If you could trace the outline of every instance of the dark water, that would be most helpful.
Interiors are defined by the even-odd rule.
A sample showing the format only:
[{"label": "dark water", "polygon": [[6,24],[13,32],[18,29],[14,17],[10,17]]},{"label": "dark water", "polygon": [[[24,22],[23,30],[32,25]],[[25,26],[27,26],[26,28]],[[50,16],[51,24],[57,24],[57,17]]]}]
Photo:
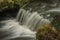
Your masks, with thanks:
[{"label": "dark water", "polygon": [[0,21],[5,20],[7,20],[11,18],[11,19],[15,18],[18,12],[19,8],[18,6],[17,8],[13,8],[7,9],[0,11]]}]

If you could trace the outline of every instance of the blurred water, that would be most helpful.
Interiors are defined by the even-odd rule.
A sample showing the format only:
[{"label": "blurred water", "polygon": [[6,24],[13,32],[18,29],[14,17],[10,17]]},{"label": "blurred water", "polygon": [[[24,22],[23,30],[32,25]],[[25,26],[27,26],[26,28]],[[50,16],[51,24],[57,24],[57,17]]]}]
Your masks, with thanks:
[{"label": "blurred water", "polygon": [[[37,27],[42,25],[46,23],[50,23],[50,21],[46,19],[43,18],[43,16],[41,16],[36,12],[30,12],[30,10],[27,11],[23,9],[20,9],[16,19],[11,19],[3,21],[0,22],[1,24],[5,24],[0,28],[1,33],[2,31],[0,39],[3,40],[11,40],[9,39],[14,40],[35,40],[36,39],[35,36],[36,38],[35,33]],[[4,33],[3,34],[3,32],[4,32]]]},{"label": "blurred water", "polygon": [[[34,7],[35,6],[35,4],[33,4],[33,8],[35,8],[35,9],[32,10],[36,10],[37,9],[39,11],[39,13],[36,11],[31,12],[32,9],[30,7],[29,10],[26,10],[22,8],[19,10],[19,12],[18,12],[17,17],[15,19],[9,19],[9,20],[1,21],[0,24],[4,24],[4,25],[1,25],[2,27],[0,27],[0,40],[35,40],[36,38],[35,37],[37,37],[35,36],[35,32],[37,27],[38,28],[39,26],[42,26],[43,24],[46,24],[46,23],[51,23],[52,20],[53,20],[53,17],[50,16],[55,15],[55,13],[57,14],[58,13],[60,15],[60,8],[53,9],[49,10],[48,11],[46,10],[45,12],[44,9],[48,5],[44,3],[41,4],[42,6],[41,6],[41,9],[39,5],[39,8],[37,7],[36,8]],[[39,3],[36,4],[37,5],[39,4],[40,5]],[[54,6],[54,5],[53,5]],[[39,10],[40,10],[40,11]],[[42,11],[41,10],[42,10]]]},{"label": "blurred water", "polygon": [[[5,21],[0,22],[1,23],[5,23],[5,25],[3,25],[0,29],[0,40],[21,40],[19,39],[23,40],[35,40],[35,32],[32,31],[24,26],[18,24],[20,23],[16,22],[16,20],[7,20]],[[3,34],[3,32],[4,32],[4,33]],[[24,39],[22,39],[22,38],[23,38]]]},{"label": "blurred water", "polygon": [[37,27],[42,25],[46,23],[50,23],[50,21],[44,18],[42,17],[44,16],[39,16],[41,15],[37,13],[39,12],[30,12],[30,10],[28,10],[20,9],[18,14],[17,17],[18,22],[19,20],[20,25],[23,25],[28,26],[26,27],[32,30],[36,30]]}]

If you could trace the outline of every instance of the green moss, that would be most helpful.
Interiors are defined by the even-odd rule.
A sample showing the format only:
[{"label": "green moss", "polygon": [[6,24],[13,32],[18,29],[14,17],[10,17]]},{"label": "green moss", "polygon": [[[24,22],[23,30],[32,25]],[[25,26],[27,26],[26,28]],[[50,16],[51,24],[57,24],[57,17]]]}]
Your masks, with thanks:
[{"label": "green moss", "polygon": [[1,11],[7,8],[11,8],[18,7],[17,5],[22,6],[27,3],[31,1],[29,0],[1,0],[0,3],[0,9]]},{"label": "green moss", "polygon": [[60,32],[55,29],[56,28],[51,27],[51,25],[47,24],[43,26],[42,26],[37,29],[36,38],[38,40],[57,40],[55,39],[60,40],[59,35],[60,37]]}]

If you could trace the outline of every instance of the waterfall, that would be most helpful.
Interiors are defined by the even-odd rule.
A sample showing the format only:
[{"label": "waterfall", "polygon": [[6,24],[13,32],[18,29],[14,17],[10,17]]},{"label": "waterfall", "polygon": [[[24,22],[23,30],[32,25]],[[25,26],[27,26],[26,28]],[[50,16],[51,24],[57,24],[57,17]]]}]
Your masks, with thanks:
[{"label": "waterfall", "polygon": [[[17,18],[15,19],[11,19],[3,21],[0,22],[1,24],[5,24],[0,28],[0,32],[2,32],[0,35],[1,35],[0,39],[3,40],[18,39],[16,38],[23,40],[35,40],[35,32],[37,27],[42,25],[46,23],[50,23],[50,21],[44,18],[42,17],[44,16],[41,16],[37,13],[39,12],[31,12],[31,10],[28,10],[20,9],[17,15]],[[4,33],[3,34],[3,32],[4,32]]]},{"label": "waterfall", "polygon": [[[56,9],[49,10],[41,13],[39,13],[36,11],[35,12],[31,12],[32,9],[29,10],[26,10],[22,8],[19,11],[16,18],[15,19],[9,19],[9,20],[1,21],[0,24],[4,24],[4,25],[2,25],[2,27],[0,28],[0,35],[2,36],[0,38],[1,40],[8,40],[8,39],[10,40],[10,39],[17,39],[18,38],[18,39],[20,38],[20,40],[35,40],[35,32],[37,27],[38,28],[39,26],[42,26],[43,24],[46,24],[46,23],[51,23],[51,18],[49,19],[48,18],[52,16],[55,16],[56,14],[59,14],[60,15],[60,8],[55,8]],[[47,18],[45,18],[46,16]],[[57,13],[55,14],[55,13]],[[1,32],[2,32],[2,33]],[[3,38],[2,37],[3,37]],[[2,39],[1,39],[2,38]]]},{"label": "waterfall", "polygon": [[[4,24],[4,25],[2,25],[2,27],[0,28],[0,32],[2,32],[2,33],[0,33],[1,36],[0,38],[1,40],[8,40],[8,39],[17,39],[17,38],[22,40],[35,40],[35,32],[37,27],[42,26],[43,24],[46,24],[46,23],[51,23],[51,20],[49,20],[43,17],[47,17],[47,16],[50,16],[51,17],[52,14],[54,14],[55,12],[58,12],[56,13],[57,14],[57,13],[60,14],[60,9],[52,9],[52,10],[49,10],[42,13],[39,13],[36,11],[35,12],[31,12],[32,9],[29,10],[25,10],[25,9],[20,9],[17,15],[16,19],[9,19],[9,20],[1,21],[0,24]],[[1,37],[4,37],[1,39]],[[42,16],[45,15],[45,16]],[[4,32],[4,33],[3,33]]]},{"label": "waterfall", "polygon": [[52,20],[53,22],[53,17],[58,14],[59,16],[60,14],[60,8],[54,8],[56,9],[52,9],[41,13],[36,12],[38,11],[32,12],[30,11],[33,9],[29,10],[20,9],[17,16],[17,19],[21,25],[24,25],[28,28],[32,30],[34,30],[38,27],[46,23],[51,23]]},{"label": "waterfall", "polygon": [[12,39],[17,40],[15,39],[19,40],[17,39],[22,40],[35,40],[35,32],[32,31],[25,27],[26,26],[19,25],[19,22],[16,21],[16,19],[11,20],[10,18],[9,20],[1,21],[0,23],[3,24],[4,22],[5,26],[4,24],[0,29],[0,37],[1,35],[0,40],[14,40]]},{"label": "waterfall", "polygon": [[46,19],[44,19],[42,15],[41,17],[38,13],[39,12],[30,12],[30,10],[28,10],[20,9],[17,16],[17,19],[21,25],[24,25],[28,27],[29,29],[34,30],[39,26],[40,26],[46,23],[50,23],[50,21]]}]

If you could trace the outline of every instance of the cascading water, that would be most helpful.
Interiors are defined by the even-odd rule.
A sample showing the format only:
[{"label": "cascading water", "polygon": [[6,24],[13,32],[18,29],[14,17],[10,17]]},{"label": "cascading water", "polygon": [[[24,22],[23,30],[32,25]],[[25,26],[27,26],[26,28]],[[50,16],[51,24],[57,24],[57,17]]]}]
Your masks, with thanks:
[{"label": "cascading water", "polygon": [[[0,22],[1,24],[5,24],[0,28],[0,31],[5,32],[2,34],[1,35],[0,39],[3,40],[7,40],[12,39],[10,40],[15,39],[17,39],[18,36],[18,39],[23,40],[35,40],[35,31],[37,27],[38,26],[40,26],[46,23],[50,23],[50,21],[49,21],[46,19],[45,19],[36,12],[30,12],[29,10],[27,11],[23,9],[20,9],[20,10],[17,16],[17,19],[11,19],[3,21]],[[34,31],[32,31],[33,29]],[[3,36],[3,34],[4,34],[4,35]],[[6,36],[5,37],[5,35],[6,35]],[[2,39],[2,37],[3,37],[3,38]]]},{"label": "cascading water", "polygon": [[[37,27],[42,26],[43,24],[45,24],[45,23],[50,23],[50,20],[44,18],[45,16],[43,16],[43,14],[46,14],[46,17],[48,13],[57,11],[58,12],[60,11],[60,9],[58,10],[58,9],[56,10],[56,9],[53,10],[54,9],[45,12],[47,12],[39,13],[36,10],[35,12],[30,12],[31,10],[24,10],[24,9],[20,9],[18,14],[17,14],[17,18],[16,19],[10,19],[10,20],[2,21],[2,22],[0,22],[1,23],[6,25],[3,25],[3,27],[0,28],[0,31],[2,31],[2,32],[6,32],[2,34],[1,32],[1,37],[0,38],[2,37],[5,36],[4,39],[3,38],[1,40],[8,40],[8,39],[11,39],[11,38],[14,39],[15,38],[15,39],[18,37],[18,40],[19,40],[20,37],[20,40],[35,40],[35,31]],[[24,39],[25,37],[26,39]],[[3,35],[3,34],[5,34]],[[32,38],[30,39],[30,38]],[[47,14],[46,13],[47,13]],[[49,14],[50,15],[50,14]],[[42,16],[41,16],[42,15]],[[34,31],[33,30],[34,30]],[[5,36],[6,35],[6,36]],[[23,37],[23,38],[22,37]],[[21,38],[22,38],[22,39]]]},{"label": "cascading water", "polygon": [[[1,24],[5,23],[5,25],[3,25],[0,29],[0,33],[1,31],[0,35],[0,37],[1,35],[0,40],[14,40],[12,39],[17,40],[29,40],[27,39],[31,40],[35,40],[35,32],[34,32],[30,30],[24,26],[18,24],[20,23],[16,22],[16,20],[8,20],[0,22]],[[3,34],[3,32],[4,32],[4,33]]]},{"label": "cascading water", "polygon": [[18,22],[19,21],[21,25],[25,25],[26,26],[32,30],[36,30],[34,29],[37,28],[37,27],[42,25],[46,23],[50,23],[50,21],[46,19],[44,19],[42,15],[41,17],[38,13],[39,12],[30,12],[29,10],[27,11],[23,9],[21,9],[18,14],[17,17]]}]

